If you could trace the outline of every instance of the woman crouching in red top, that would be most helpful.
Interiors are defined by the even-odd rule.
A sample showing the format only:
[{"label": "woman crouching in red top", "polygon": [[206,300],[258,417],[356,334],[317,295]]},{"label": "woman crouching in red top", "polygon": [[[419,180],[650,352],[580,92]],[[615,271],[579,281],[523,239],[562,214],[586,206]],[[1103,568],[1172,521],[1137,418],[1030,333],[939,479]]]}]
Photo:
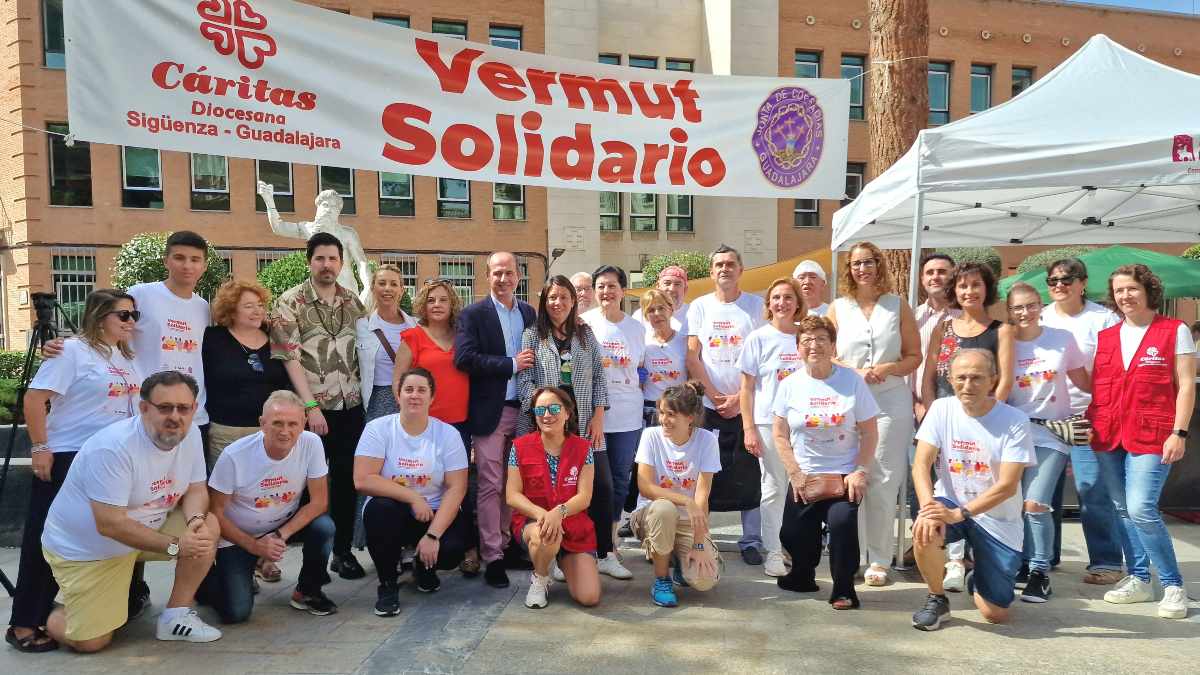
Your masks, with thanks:
[{"label": "woman crouching in red top", "polygon": [[542,608],[548,606],[547,593],[551,583],[550,565],[557,557],[572,598],[581,605],[594,606],[600,600],[600,584],[595,556],[596,538],[594,527],[587,513],[592,495],[594,468],[590,444],[576,434],[574,427],[574,410],[571,397],[558,387],[543,387],[534,392],[532,411],[539,431],[516,438],[509,455],[506,494],[507,504],[513,509],[512,530],[529,552],[534,568],[525,602],[528,608]]}]

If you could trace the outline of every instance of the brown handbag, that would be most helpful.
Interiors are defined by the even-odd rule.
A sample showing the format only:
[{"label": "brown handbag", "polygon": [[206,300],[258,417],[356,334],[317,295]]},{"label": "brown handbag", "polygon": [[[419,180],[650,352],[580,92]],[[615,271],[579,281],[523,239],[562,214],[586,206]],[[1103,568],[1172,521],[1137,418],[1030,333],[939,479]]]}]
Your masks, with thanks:
[{"label": "brown handbag", "polygon": [[807,505],[815,502],[842,497],[846,494],[844,475],[833,473],[802,473],[802,481],[800,493],[801,500]]}]

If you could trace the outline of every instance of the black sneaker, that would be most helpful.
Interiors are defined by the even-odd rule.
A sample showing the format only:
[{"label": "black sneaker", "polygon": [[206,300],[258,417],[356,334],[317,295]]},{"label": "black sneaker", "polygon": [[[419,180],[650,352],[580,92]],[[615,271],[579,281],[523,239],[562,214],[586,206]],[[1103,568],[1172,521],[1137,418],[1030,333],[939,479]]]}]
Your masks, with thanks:
[{"label": "black sneaker", "polygon": [[291,595],[290,604],[293,608],[305,611],[316,616],[326,616],[338,612],[337,605],[324,594],[321,590],[317,590],[312,593],[304,593],[297,589]]},{"label": "black sneaker", "polygon": [[819,592],[819,587],[814,580],[794,576],[790,574],[776,578],[777,585],[780,589],[800,593]]},{"label": "black sneaker", "polygon": [[1021,595],[1021,600],[1026,602],[1037,603],[1044,603],[1048,601],[1049,597],[1052,593],[1051,584],[1047,575],[1041,572],[1034,571],[1029,573],[1028,581]]},{"label": "black sneaker", "polygon": [[617,534],[619,537],[626,538],[632,538],[634,535],[630,524],[628,520],[623,522],[618,529]]},{"label": "black sneaker", "polygon": [[398,615],[400,613],[399,592],[399,584],[394,582],[389,584],[379,584],[377,591],[377,600],[374,610],[375,615],[382,617],[389,617]]},{"label": "black sneaker", "polygon": [[948,598],[943,595],[935,595],[931,593],[927,597],[924,607],[913,614],[912,619],[913,628],[924,631],[933,631],[939,629],[943,618],[949,618],[950,612],[950,604]]},{"label": "black sneaker", "polygon": [[503,560],[495,560],[487,563],[484,575],[485,582],[490,586],[497,588],[505,588],[509,587],[509,580],[505,571],[505,564]]},{"label": "black sneaker", "polygon": [[336,573],[342,578],[348,580],[356,580],[366,577],[366,572],[358,562],[351,552],[347,552],[342,554],[334,554],[331,559],[330,570]]},{"label": "black sneaker", "polygon": [[1023,564],[1019,570],[1015,580],[1015,588],[1024,588],[1028,582],[1030,577],[1030,572],[1027,564]]},{"label": "black sneaker", "polygon": [[141,579],[132,581],[128,599],[128,616],[127,621],[131,622],[139,617],[151,606],[150,597],[150,590],[147,583]]},{"label": "black sneaker", "polygon": [[757,548],[749,547],[741,550],[741,557],[744,563],[748,565],[755,566],[762,565],[764,561],[762,554]]},{"label": "black sneaker", "polygon": [[424,593],[430,593],[435,592],[440,589],[440,580],[435,570],[427,568],[423,563],[416,562],[413,573],[416,584],[417,590]]}]

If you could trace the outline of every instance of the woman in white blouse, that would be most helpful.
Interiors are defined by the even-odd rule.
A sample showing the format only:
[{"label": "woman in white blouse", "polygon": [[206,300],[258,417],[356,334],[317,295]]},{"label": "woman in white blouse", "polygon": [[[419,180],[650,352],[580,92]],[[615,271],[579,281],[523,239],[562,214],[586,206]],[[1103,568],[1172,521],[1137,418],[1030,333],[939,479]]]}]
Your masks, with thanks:
[{"label": "woman in white blouse", "polygon": [[392,391],[392,383],[396,352],[401,342],[400,334],[418,323],[399,307],[406,290],[403,284],[401,269],[393,265],[381,265],[371,276],[371,293],[367,308],[368,314],[356,323],[356,343],[360,368],[361,391],[365,408],[366,422],[399,411]]}]

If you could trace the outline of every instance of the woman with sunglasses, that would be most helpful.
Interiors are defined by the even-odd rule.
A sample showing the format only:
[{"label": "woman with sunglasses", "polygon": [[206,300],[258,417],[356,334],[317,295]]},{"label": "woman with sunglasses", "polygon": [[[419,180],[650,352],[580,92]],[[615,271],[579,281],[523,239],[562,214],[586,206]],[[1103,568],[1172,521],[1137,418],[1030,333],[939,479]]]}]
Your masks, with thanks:
[{"label": "woman with sunglasses", "polygon": [[877,420],[878,444],[869,467],[868,485],[861,508],[865,515],[863,533],[868,567],[864,574],[866,584],[880,587],[888,582],[888,571],[895,549],[895,507],[908,465],[908,453],[914,434],[912,392],[904,379],[922,362],[920,338],[913,310],[893,290],[894,284],[881,250],[871,242],[860,242],[850,249],[848,263],[841,277],[842,296],[831,303],[827,315],[836,333],[836,353],[838,363],[855,369],[867,384],[880,410]]},{"label": "woman with sunglasses", "polygon": [[57,643],[46,634],[45,625],[59,589],[42,554],[40,541],[50,504],[61,487],[77,451],[88,438],[111,423],[136,415],[142,378],[135,365],[130,344],[138,314],[132,296],[113,289],[97,289],[86,297],[80,337],[64,340],[61,356],[43,361],[24,396],[24,413],[30,438],[33,479],[22,544],[19,571],[6,640],[21,652],[46,652],[57,648]]},{"label": "woman with sunglasses", "polygon": [[1018,282],[1008,291],[1007,304],[1010,321],[1016,328],[1014,381],[1007,402],[1028,415],[1032,421],[1031,430],[1037,465],[1026,467],[1022,477],[1025,529],[1023,555],[1028,577],[1021,598],[1025,602],[1042,603],[1047,601],[1052,592],[1049,576],[1055,536],[1052,508],[1053,495],[1067,464],[1069,446],[1046,426],[1047,421],[1063,421],[1071,416],[1071,399],[1068,388],[1071,382],[1077,390],[1090,391],[1091,387],[1084,356],[1071,332],[1041,325],[1042,304],[1040,295],[1031,285]]},{"label": "woman with sunglasses", "polygon": [[524,604],[531,609],[547,607],[551,562],[557,560],[572,599],[583,606],[595,606],[600,600],[600,580],[595,556],[596,536],[595,528],[587,513],[591,501],[595,462],[590,444],[576,434],[573,403],[566,392],[556,387],[543,387],[534,392],[532,413],[539,430],[516,439],[509,454],[505,501],[513,510],[512,533],[529,553],[534,568]]}]

